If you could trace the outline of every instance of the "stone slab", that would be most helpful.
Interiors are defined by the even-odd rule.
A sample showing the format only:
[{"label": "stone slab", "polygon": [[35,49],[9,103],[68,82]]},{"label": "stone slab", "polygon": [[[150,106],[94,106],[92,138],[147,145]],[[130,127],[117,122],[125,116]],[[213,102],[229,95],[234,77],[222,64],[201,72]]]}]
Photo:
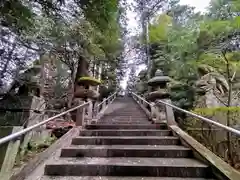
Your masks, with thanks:
[{"label": "stone slab", "polygon": [[154,136],[123,136],[119,137],[115,136],[101,136],[103,137],[93,136],[89,137],[87,136],[81,136],[83,137],[79,137],[73,138],[72,143],[74,145],[119,145],[123,144],[126,145],[177,145],[180,143],[179,138],[171,136],[158,136],[160,137]]},{"label": "stone slab", "polygon": [[73,176],[57,177],[45,176],[40,179],[42,180],[212,180],[214,179],[197,178],[186,178],[168,177],[120,177],[122,176],[116,177],[112,177],[94,176],[84,176],[86,177]]},{"label": "stone slab", "polygon": [[126,158],[63,158],[57,159],[51,163],[45,166],[45,175],[59,176],[63,175],[68,176],[109,176],[113,175],[116,176],[143,176],[182,177],[201,177],[212,176],[209,172],[208,166],[199,162],[199,161],[193,159],[183,158],[131,158]]},{"label": "stone slab", "polygon": [[184,157],[188,158],[192,156],[192,150],[183,146],[177,146],[171,145],[167,146],[159,145],[132,145],[128,146],[120,145],[113,145],[93,146],[80,145],[76,146],[73,146],[62,149],[61,153],[61,157],[163,157],[180,158],[184,158]]},{"label": "stone slab", "polygon": [[132,129],[126,129],[128,130],[121,129],[123,130],[84,130],[80,132],[80,136],[167,136],[171,135],[171,131],[169,130],[163,130],[145,129],[141,129],[141,131]]},{"label": "stone slab", "polygon": [[167,125],[165,124],[154,124],[138,125],[139,124],[133,125],[125,124],[125,125],[123,124],[119,125],[103,124],[105,125],[98,124],[100,125],[86,125],[85,129],[166,129],[167,127]]},{"label": "stone slab", "polygon": [[[137,122],[125,121],[119,122],[109,121],[105,122],[101,121],[102,122],[98,122],[96,123],[102,125],[106,124],[109,125],[107,124],[115,125],[119,125],[124,124],[122,125],[127,124],[136,125],[137,124],[141,125],[152,124],[151,122]],[[93,124],[95,124],[94,122]]]}]

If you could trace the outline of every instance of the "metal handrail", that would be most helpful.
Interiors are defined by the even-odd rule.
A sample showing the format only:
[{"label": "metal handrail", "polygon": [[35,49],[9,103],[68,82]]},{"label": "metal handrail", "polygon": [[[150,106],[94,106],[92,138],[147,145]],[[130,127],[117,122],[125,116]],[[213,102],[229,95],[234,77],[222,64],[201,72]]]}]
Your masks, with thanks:
[{"label": "metal handrail", "polygon": [[152,104],[151,104],[143,98],[133,92],[130,92],[139,99],[143,101],[150,106],[152,106]]},{"label": "metal handrail", "polygon": [[[49,122],[70,112],[71,112],[80,108],[83,108],[89,105],[90,103],[91,102],[87,102],[85,103],[80,105],[63,112],[57,115],[51,117],[41,122],[29,127],[24,129],[20,131],[7,136],[0,139],[0,147],[3,143],[4,144],[12,140],[14,140],[23,135],[43,125],[44,125]],[[106,101],[111,98],[115,95],[116,95],[117,91],[112,95],[110,96],[99,104],[98,106],[102,104]]]},{"label": "metal handrail", "polygon": [[97,105],[99,107],[108,100],[112,98],[113,96],[117,94],[117,90],[116,92],[107,98],[102,101],[102,102]]},{"label": "metal handrail", "polygon": [[240,136],[240,131],[236,129],[230,127],[214,121],[210,119],[203,117],[199,115],[183,109],[169,103],[165,102],[161,100],[157,100],[157,104],[159,103],[164,104],[173,108],[177,110],[185,113],[201,120],[214,125],[221,128],[227,130],[225,131],[231,132],[239,136]]},{"label": "metal handrail", "polygon": [[[157,104],[159,104],[159,103],[163,104],[167,106],[169,106],[177,110],[185,113],[201,120],[214,125],[223,129],[229,132],[236,134],[238,136],[240,136],[240,131],[236,129],[230,127],[214,121],[210,119],[206,118],[191,112],[178,107],[169,103],[165,102],[161,100],[156,100]],[[132,92],[131,92],[133,95],[147,103],[150,104],[149,102],[148,102],[144,99],[136,94]]]},{"label": "metal handrail", "polygon": [[86,103],[85,103],[70,109],[59,114],[49,118],[41,122],[29,127],[24,129],[20,131],[7,136],[0,139],[0,145],[4,144],[12,140],[16,139],[21,136],[43,125],[44,125],[49,122],[70,112],[71,112],[80,108],[83,108],[87,106],[88,104],[89,106],[89,102],[88,102]]}]

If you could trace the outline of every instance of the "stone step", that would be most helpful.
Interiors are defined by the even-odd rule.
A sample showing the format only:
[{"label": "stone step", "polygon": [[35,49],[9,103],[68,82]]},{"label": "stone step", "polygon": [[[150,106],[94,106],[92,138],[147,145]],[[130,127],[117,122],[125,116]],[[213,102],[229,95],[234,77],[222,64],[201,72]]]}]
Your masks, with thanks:
[{"label": "stone step", "polygon": [[61,157],[163,157],[168,158],[166,157],[177,158],[192,157],[192,150],[183,146],[169,145],[170,146],[156,145],[128,145],[130,146],[122,145],[113,145],[115,146],[110,145],[100,146],[90,145],[84,146],[86,145],[81,145],[77,146],[73,146],[62,149],[61,153]]},{"label": "stone step", "polygon": [[150,121],[146,118],[105,118],[100,121],[132,121],[141,122],[145,122]]},{"label": "stone step", "polygon": [[146,125],[142,124],[140,125],[136,124],[134,125],[124,124],[119,125],[103,124],[105,125],[101,124],[94,124],[86,125],[85,128],[88,129],[166,129],[167,127],[168,126],[164,123],[165,124],[144,124]]},{"label": "stone step", "polygon": [[72,139],[72,144],[75,145],[178,145],[181,143],[180,142],[179,138],[171,136],[159,136],[161,137],[155,136],[110,136],[81,136]]},{"label": "stone step", "polygon": [[60,158],[55,160],[49,164],[46,164],[45,169],[45,175],[58,176],[145,176],[170,177],[200,177],[202,178],[211,175],[208,166],[197,161],[193,159],[183,158]]},{"label": "stone step", "polygon": [[141,114],[144,114],[144,112],[141,108],[134,106],[136,107],[131,107],[129,106],[124,108],[118,109],[117,110],[112,112],[108,114],[105,115],[120,114],[126,114],[133,113],[137,114],[138,111],[140,115]]},{"label": "stone step", "polygon": [[83,177],[77,176],[60,176],[62,177],[56,176],[44,176],[39,180],[212,180],[214,179],[197,178],[187,178],[169,177],[124,177],[120,176],[116,177],[112,176],[81,176]]},{"label": "stone step", "polygon": [[117,115],[121,114],[132,115],[141,115],[146,116],[146,115],[142,109],[134,108],[127,108],[119,110],[103,115],[106,116],[113,116],[117,114]]},{"label": "stone step", "polygon": [[143,122],[147,123],[151,121],[147,119],[137,119],[139,118],[135,119],[125,119],[127,118],[123,119],[119,119],[115,118],[117,119],[103,119],[99,121],[102,122],[113,122],[111,121],[118,122],[127,122],[131,121],[132,122],[136,122],[136,124],[139,122]]},{"label": "stone step", "polygon": [[108,130],[101,129],[103,130],[81,130],[79,135],[82,136],[168,136],[172,135],[172,132],[169,130],[163,130],[145,129],[141,129],[141,131],[132,129],[128,129],[124,130],[125,129],[119,130],[112,130],[106,129]]},{"label": "stone step", "polygon": [[138,120],[136,121],[142,120],[146,120],[147,122],[148,118],[146,117],[140,117],[128,116],[124,116],[118,117],[120,116],[115,116],[113,117],[105,117],[101,119],[104,120],[113,120],[111,119],[118,120]]},{"label": "stone step", "polygon": [[106,115],[102,117],[105,118],[111,118],[120,117],[118,118],[123,117],[129,117],[142,118],[146,118],[148,117],[144,114],[139,113],[141,114],[137,113],[136,115],[135,112],[132,112],[128,114],[117,113],[110,115]]},{"label": "stone step", "polygon": [[104,123],[109,122],[122,122],[120,123],[124,122],[129,123],[127,122],[137,123],[135,124],[142,123],[149,123],[150,121],[145,119],[143,120],[134,120],[128,119],[130,120],[124,119],[110,119],[106,120],[100,120],[97,122],[106,122]]},{"label": "stone step", "polygon": [[116,118],[120,119],[120,118],[124,119],[125,118],[129,119],[130,118],[135,118],[144,119],[148,119],[148,117],[146,116],[140,115],[136,115],[133,114],[129,115],[120,115],[108,116],[104,116],[103,119],[107,119]]},{"label": "stone step", "polygon": [[[118,122],[114,121],[107,121],[105,122],[103,121],[99,122],[96,123],[97,124],[108,124],[115,125],[116,123],[116,125],[120,124],[118,125],[123,124],[131,124],[136,125],[137,124],[141,125],[152,124],[152,122],[147,121],[139,122],[135,122],[121,121],[123,122],[119,121]],[[92,123],[92,124],[96,124],[94,123]]]},{"label": "stone step", "polygon": [[130,116],[123,116],[119,115],[119,116],[105,117],[102,118],[102,120],[116,119],[121,120],[127,120],[131,119],[138,120],[148,120],[148,117],[143,116],[145,117],[139,116],[134,116],[128,115]]}]

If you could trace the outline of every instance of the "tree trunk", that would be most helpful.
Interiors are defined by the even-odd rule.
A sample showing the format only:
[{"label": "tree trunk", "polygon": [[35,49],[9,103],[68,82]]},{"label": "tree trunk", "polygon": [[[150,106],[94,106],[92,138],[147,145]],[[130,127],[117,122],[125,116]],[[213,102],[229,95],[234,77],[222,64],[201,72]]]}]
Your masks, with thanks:
[{"label": "tree trunk", "polygon": [[44,92],[45,80],[45,62],[46,58],[44,53],[42,51],[39,56],[41,68],[40,79],[40,96],[43,96]]},{"label": "tree trunk", "polygon": [[[226,63],[227,76],[229,88],[228,97],[227,105],[228,109],[227,114],[227,126],[230,127],[231,125],[231,118],[229,108],[231,107],[232,101],[232,79],[230,69],[230,65],[228,60],[225,55],[224,53],[223,55],[225,60],[227,64]],[[228,158],[231,165],[233,162],[232,145],[232,143],[231,132],[227,132],[228,151]]]}]

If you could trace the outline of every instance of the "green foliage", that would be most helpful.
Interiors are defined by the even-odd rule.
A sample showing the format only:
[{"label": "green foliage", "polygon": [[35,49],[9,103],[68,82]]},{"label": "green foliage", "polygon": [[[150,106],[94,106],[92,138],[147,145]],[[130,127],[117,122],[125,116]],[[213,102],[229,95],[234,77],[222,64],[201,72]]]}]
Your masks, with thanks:
[{"label": "green foliage", "polygon": [[193,110],[193,112],[203,116],[213,116],[218,113],[228,113],[226,112],[235,113],[239,113],[240,115],[240,107],[216,107],[214,108],[197,108]]},{"label": "green foliage", "polygon": [[194,88],[186,84],[179,83],[172,85],[170,88],[170,93],[171,99],[175,105],[181,108],[186,109],[190,109],[194,106],[193,105],[195,98],[195,92]]},{"label": "green foliage", "polygon": [[[238,137],[232,134],[229,140],[227,131],[224,130],[203,121],[197,118],[190,117],[186,118],[182,124],[184,129],[192,136],[197,140],[208,148],[214,153],[230,164],[237,168],[239,163],[239,155],[240,146]],[[215,108],[204,108],[194,109],[192,112],[208,118],[214,121],[218,122],[222,124],[227,124],[227,118],[229,115],[230,121],[230,126],[234,128],[238,127],[239,122],[240,108],[238,107],[219,107]],[[230,149],[232,155],[230,159],[228,152]],[[232,145],[231,150],[229,147],[229,143]]]},{"label": "green foliage", "polygon": [[[204,103],[205,108],[209,97],[214,96],[226,106],[234,105],[237,97],[232,94],[239,94],[239,87],[235,86],[235,83],[239,85],[240,79],[240,69],[239,62],[240,58],[239,54],[240,50],[239,40],[240,16],[240,0],[212,0],[208,8],[209,11],[204,14],[195,13],[192,7],[185,5],[180,5],[178,1],[172,0],[169,5],[169,9],[154,18],[158,20],[151,20],[149,28],[151,62],[149,68],[151,68],[148,75],[152,76],[156,69],[161,69],[171,77],[179,82],[170,86],[170,92],[173,103],[178,106],[187,109],[192,109],[196,103]],[[223,136],[215,131],[212,132],[213,126],[198,119],[190,117],[187,117],[181,114],[176,114],[178,118],[182,118],[185,120],[179,120],[179,125],[183,124],[195,138],[208,147],[215,153],[226,160],[234,164],[235,160],[233,160],[231,153],[238,155],[239,148],[231,149],[232,145],[240,146],[238,141],[235,145],[234,139],[225,132]],[[219,108],[196,109],[193,111],[223,124],[234,126],[240,123],[238,119],[240,112],[238,107],[221,107]],[[203,96],[198,93],[200,88],[208,93]],[[215,95],[215,91],[219,94]],[[229,102],[225,103],[226,99]]]},{"label": "green foliage", "polygon": [[[227,18],[221,18],[217,13],[219,9],[227,11],[227,8],[230,7],[230,12],[233,11],[233,3],[239,3],[239,1],[230,1],[232,2],[221,0],[223,1],[212,1],[210,8],[211,13],[204,16],[199,15],[198,13],[194,13],[192,7],[186,6],[182,6],[177,3],[172,3],[167,15],[164,13],[156,16],[156,20],[152,21],[149,27],[149,31],[151,47],[151,58],[153,66],[152,72],[159,68],[164,70],[164,72],[171,76],[173,79],[178,80],[192,86],[199,76],[197,70],[199,66],[204,65],[211,66],[218,72],[226,77],[227,76],[226,69],[226,61],[223,57],[221,52],[224,47],[228,47],[227,43],[231,42],[231,37],[235,37],[234,32],[238,31],[240,23],[240,20],[238,16],[230,16],[231,13],[227,15]],[[230,50],[226,56],[229,61],[231,71],[230,74],[233,75],[236,71],[238,77],[239,65],[239,52]],[[226,5],[225,9],[221,5]]]},{"label": "green foliage", "polygon": [[83,10],[86,18],[90,20],[92,22],[99,28],[104,32],[104,30],[106,30],[110,27],[111,29],[110,22],[113,20],[117,20],[115,19],[114,19],[118,10],[118,1],[116,0],[103,0],[99,1],[99,0],[86,1],[82,0],[78,0],[77,3]]},{"label": "green foliage", "polygon": [[149,34],[150,42],[152,43],[162,41],[167,41],[168,37],[168,29],[171,25],[172,24],[172,20],[171,17],[165,14],[161,14],[163,15],[157,16],[152,25],[150,25],[149,29],[150,33]]},{"label": "green foliage", "polygon": [[32,25],[31,20],[31,19],[34,14],[29,8],[20,1],[10,0],[11,1],[7,1],[1,2],[0,7],[0,17],[1,25],[8,27],[13,27],[16,29],[14,30],[19,30],[26,29],[27,27]]},{"label": "green foliage", "polygon": [[[124,12],[118,0],[94,0],[90,1],[80,0],[69,1],[63,0],[11,0],[9,1],[4,1],[0,3],[0,12],[1,34],[1,43],[6,43],[5,48],[0,47],[0,57],[1,61],[0,72],[0,92],[3,85],[6,86],[1,79],[13,79],[18,73],[16,67],[20,67],[19,63],[25,63],[26,70],[33,59],[39,59],[38,63],[43,69],[43,64],[51,65],[53,68],[57,69],[57,73],[55,74],[46,68],[46,72],[42,71],[42,83],[47,82],[48,87],[44,89],[56,89],[53,93],[55,96],[62,98],[62,96],[72,98],[66,93],[73,92],[68,89],[73,88],[72,84],[74,84],[76,71],[78,70],[77,66],[80,59],[86,59],[89,63],[89,71],[95,71],[101,65],[103,81],[105,85],[113,86],[117,86],[123,76],[124,60],[120,57],[124,47],[122,39],[123,35],[122,31],[124,25],[119,23],[119,21],[124,22],[124,18],[120,18]],[[12,74],[9,74],[8,67],[12,66]],[[6,54],[3,61],[2,50]],[[56,62],[51,63],[52,57]],[[93,76],[99,75],[96,71]],[[42,58],[44,54],[47,58]]]}]

